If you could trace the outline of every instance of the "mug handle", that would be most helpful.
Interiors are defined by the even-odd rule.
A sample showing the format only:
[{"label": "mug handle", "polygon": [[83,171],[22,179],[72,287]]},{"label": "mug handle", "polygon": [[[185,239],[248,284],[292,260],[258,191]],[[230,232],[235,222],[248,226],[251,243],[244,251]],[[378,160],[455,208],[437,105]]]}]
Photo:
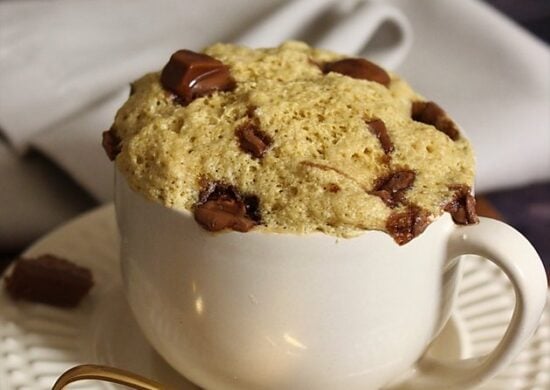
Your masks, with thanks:
[{"label": "mug handle", "polygon": [[488,218],[480,218],[480,224],[474,225],[455,227],[448,243],[448,255],[450,259],[465,255],[478,255],[491,261],[503,270],[512,283],[516,299],[513,315],[510,323],[502,339],[492,352],[485,356],[461,360],[454,362],[441,362],[425,357],[419,361],[414,376],[395,388],[401,390],[441,390],[464,389],[478,385],[491,378],[510,363],[520,352],[529,338],[533,335],[537,328],[546,303],[547,283],[545,271],[539,256],[533,247],[523,235],[505,223]]},{"label": "mug handle", "polygon": [[133,389],[142,390],[171,390],[170,388],[157,382],[133,373],[123,370],[107,366],[87,364],[76,366],[68,370],[60,376],[52,388],[52,390],[62,390],[67,386],[72,383],[83,380],[96,380],[105,381],[122,385],[127,386]]}]

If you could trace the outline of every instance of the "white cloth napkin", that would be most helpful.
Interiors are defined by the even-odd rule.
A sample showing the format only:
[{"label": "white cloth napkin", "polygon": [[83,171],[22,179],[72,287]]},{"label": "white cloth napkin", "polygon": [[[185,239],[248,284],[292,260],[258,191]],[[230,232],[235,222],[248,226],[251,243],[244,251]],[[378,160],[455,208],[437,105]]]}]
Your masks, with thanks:
[{"label": "white cloth napkin", "polygon": [[[171,52],[179,48],[198,49],[214,41],[232,41],[250,26],[258,23],[285,2],[278,0],[258,1],[250,0],[184,2],[179,0],[152,1],[148,0],[14,0],[0,2],[0,126],[12,149],[21,154],[31,147],[41,150],[101,202],[111,198],[112,168],[100,148],[100,133],[109,127],[117,108],[126,98],[128,83],[145,72],[158,69],[166,62]],[[419,1],[387,0],[402,9],[409,19],[414,33],[414,43],[410,54],[398,70],[423,94],[441,104],[466,130],[473,142],[478,156],[478,191],[514,186],[550,177],[550,52],[546,46],[494,10],[476,0],[448,1],[426,0]],[[4,207],[3,213],[10,213],[10,207]]]}]

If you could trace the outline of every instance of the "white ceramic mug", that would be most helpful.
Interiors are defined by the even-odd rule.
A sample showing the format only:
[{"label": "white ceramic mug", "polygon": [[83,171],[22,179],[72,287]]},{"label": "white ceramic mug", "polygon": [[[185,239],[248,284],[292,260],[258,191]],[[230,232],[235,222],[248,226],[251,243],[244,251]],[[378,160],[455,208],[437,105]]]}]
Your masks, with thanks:
[{"label": "white ceramic mug", "polygon": [[[412,47],[413,35],[411,26],[406,16],[397,7],[378,1],[295,0],[286,3],[262,21],[240,34],[236,42],[251,47],[273,47],[289,39],[304,40],[313,46],[343,53],[350,53],[367,58],[390,70],[394,70],[405,58]],[[376,34],[378,39],[376,45],[369,45]]]},{"label": "white ceramic mug", "polygon": [[[173,367],[193,382],[207,389],[331,389],[378,389],[399,377],[406,378],[397,388],[418,389],[464,389],[488,379],[514,358],[536,328],[545,303],[547,283],[543,266],[535,250],[522,235],[504,223],[485,218],[477,225],[457,227],[448,215],[438,218],[418,238],[400,247],[386,233],[371,231],[350,239],[340,239],[319,233],[303,235],[280,234],[251,231],[247,233],[230,232],[214,233],[203,230],[195,221],[191,213],[174,210],[147,200],[130,189],[122,175],[117,174],[115,200],[121,239],[122,270],[127,298],[134,315],[150,342]],[[420,357],[448,319],[459,276],[459,257],[464,254],[477,254],[492,260],[510,277],[516,293],[516,308],[506,335],[494,351],[486,358],[442,364]]]}]

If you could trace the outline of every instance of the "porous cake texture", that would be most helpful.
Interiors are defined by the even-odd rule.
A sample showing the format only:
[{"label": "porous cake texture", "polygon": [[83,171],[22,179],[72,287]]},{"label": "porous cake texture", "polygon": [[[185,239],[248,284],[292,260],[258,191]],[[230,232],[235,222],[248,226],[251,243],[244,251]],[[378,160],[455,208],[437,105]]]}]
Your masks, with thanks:
[{"label": "porous cake texture", "polygon": [[[389,74],[366,61],[310,47],[302,42],[287,42],[275,48],[255,49],[229,44],[215,44],[205,49],[203,59],[212,64],[194,68],[197,74],[184,76],[167,67],[164,71],[148,74],[133,83],[130,97],[118,112],[113,126],[104,139],[119,170],[123,173],[132,189],[155,201],[172,208],[194,212],[214,194],[224,199],[237,198],[245,204],[243,215],[252,221],[250,226],[240,228],[230,225],[221,227],[243,231],[254,229],[274,232],[305,233],[320,231],[331,235],[349,237],[367,230],[388,231],[401,245],[419,234],[433,218],[441,214],[449,204],[465,209],[474,177],[474,159],[471,146],[443,110],[413,91],[409,85],[395,74]],[[208,86],[191,93],[203,75],[213,74],[212,68],[229,70],[219,88]],[[172,57],[169,64],[173,68],[184,62],[182,73],[190,72],[195,53],[185,51]],[[254,218],[247,214],[249,205],[244,199],[254,199]],[[172,86],[176,82],[188,82],[186,93]],[[376,73],[375,77],[360,76],[364,66]]]}]

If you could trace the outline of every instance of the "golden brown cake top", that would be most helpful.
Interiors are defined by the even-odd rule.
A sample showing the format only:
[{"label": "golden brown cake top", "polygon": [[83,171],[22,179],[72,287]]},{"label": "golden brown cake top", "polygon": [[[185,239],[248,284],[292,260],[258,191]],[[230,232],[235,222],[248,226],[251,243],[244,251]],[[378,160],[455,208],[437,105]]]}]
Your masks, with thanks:
[{"label": "golden brown cake top", "polygon": [[192,211],[199,223],[210,230],[232,229],[242,231],[253,229],[293,233],[321,232],[346,237],[368,230],[388,231],[399,243],[405,243],[421,232],[432,219],[448,209],[459,223],[473,222],[470,189],[475,175],[472,148],[443,110],[414,92],[406,82],[363,59],[351,59],[339,54],[312,48],[301,42],[287,42],[276,48],[254,49],[228,44],[216,44],[205,49],[204,54],[182,51],[175,53],[162,72],[148,74],[132,84],[131,96],[118,112],[112,129],[105,134],[104,143],[132,188],[148,198],[173,208]]}]

